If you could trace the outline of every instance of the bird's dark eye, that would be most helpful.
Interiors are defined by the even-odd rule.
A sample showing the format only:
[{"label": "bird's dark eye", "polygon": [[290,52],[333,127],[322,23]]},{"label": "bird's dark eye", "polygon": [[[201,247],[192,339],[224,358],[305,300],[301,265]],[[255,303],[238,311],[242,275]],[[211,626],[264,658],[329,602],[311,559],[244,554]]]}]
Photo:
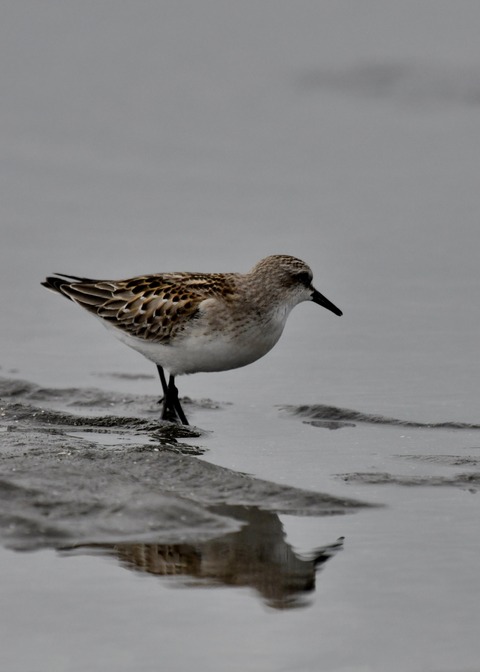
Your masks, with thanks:
[{"label": "bird's dark eye", "polygon": [[307,272],[302,272],[295,275],[295,279],[306,287],[309,287],[311,283],[311,278],[309,273]]}]

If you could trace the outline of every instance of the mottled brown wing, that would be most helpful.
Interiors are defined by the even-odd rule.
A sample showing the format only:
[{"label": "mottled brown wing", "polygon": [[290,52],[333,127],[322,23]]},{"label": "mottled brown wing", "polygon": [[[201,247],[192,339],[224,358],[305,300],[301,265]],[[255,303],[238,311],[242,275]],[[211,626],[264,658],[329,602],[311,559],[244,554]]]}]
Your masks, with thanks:
[{"label": "mottled brown wing", "polygon": [[204,299],[212,297],[225,298],[234,292],[233,284],[225,281],[225,276],[213,275],[171,273],[143,276],[121,281],[86,281],[57,283],[56,289],[92,313],[108,322],[113,326],[135,337],[167,344],[174,335],[183,330],[188,322],[198,314],[199,306]]}]

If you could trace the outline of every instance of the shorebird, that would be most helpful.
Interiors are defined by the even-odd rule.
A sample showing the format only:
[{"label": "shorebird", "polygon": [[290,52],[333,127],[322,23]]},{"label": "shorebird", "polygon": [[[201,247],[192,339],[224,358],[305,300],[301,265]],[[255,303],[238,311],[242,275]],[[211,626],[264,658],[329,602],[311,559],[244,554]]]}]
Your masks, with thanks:
[{"label": "shorebird", "polygon": [[[290,311],[301,302],[312,301],[340,316],[343,312],[312,286],[312,270],[307,264],[291,255],[272,255],[261,260],[247,273],[204,273],[186,272],[149,274],[122,280],[99,280],[61,274],[48,277],[42,285],[61,294],[92,313],[119,339],[156,364],[163,391],[162,418],[189,424],[179,400],[175,377],[183,374],[229,370],[247,365],[266,355],[280,338]],[[164,369],[169,373],[168,383]]]}]

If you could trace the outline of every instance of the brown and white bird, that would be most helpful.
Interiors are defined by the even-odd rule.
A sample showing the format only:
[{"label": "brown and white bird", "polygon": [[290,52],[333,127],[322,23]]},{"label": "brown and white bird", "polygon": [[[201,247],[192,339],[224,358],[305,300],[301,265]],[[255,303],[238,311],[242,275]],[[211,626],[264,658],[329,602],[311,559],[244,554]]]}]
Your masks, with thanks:
[{"label": "brown and white bird", "polygon": [[[340,316],[343,312],[316,290],[312,284],[312,272],[308,265],[295,257],[284,255],[272,255],[260,261],[247,273],[206,273],[184,272],[151,274],[122,280],[97,280],[59,274],[46,278],[42,285],[67,297],[100,319],[115,336],[156,364],[164,393],[162,419],[180,420],[184,424],[189,424],[179,401],[175,380],[176,375],[234,369],[251,363],[263,356],[275,345],[282,333],[288,316],[293,307],[304,301],[312,301]],[[168,383],[163,369],[169,373]]]}]

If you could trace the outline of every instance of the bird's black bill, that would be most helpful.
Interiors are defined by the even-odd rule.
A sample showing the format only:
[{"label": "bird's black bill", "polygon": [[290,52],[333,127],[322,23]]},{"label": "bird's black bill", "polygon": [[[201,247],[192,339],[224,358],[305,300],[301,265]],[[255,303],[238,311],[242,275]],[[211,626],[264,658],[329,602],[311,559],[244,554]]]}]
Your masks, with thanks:
[{"label": "bird's black bill", "polygon": [[343,312],[318,291],[314,289],[311,298],[312,301],[321,306],[329,310],[338,316],[342,316]]}]

